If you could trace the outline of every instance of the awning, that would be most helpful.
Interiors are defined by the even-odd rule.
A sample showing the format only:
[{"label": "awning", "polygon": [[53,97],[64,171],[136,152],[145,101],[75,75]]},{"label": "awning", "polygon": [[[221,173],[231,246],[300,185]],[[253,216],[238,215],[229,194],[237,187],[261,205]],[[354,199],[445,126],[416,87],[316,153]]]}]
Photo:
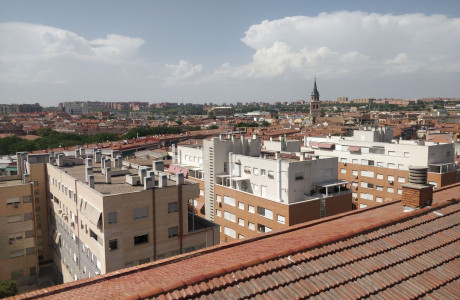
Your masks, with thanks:
[{"label": "awning", "polygon": [[319,148],[330,149],[332,149],[334,146],[334,144],[324,143],[319,143]]},{"label": "awning", "polygon": [[96,208],[92,205],[90,203],[86,202],[85,209],[84,207],[83,213],[88,219],[90,222],[99,227],[102,222],[102,213]]},{"label": "awning", "polygon": [[361,151],[361,147],[357,146],[349,146],[348,148],[350,152],[359,152]]},{"label": "awning", "polygon": [[201,210],[205,203],[203,202],[197,201],[197,204],[195,208],[199,211]]}]

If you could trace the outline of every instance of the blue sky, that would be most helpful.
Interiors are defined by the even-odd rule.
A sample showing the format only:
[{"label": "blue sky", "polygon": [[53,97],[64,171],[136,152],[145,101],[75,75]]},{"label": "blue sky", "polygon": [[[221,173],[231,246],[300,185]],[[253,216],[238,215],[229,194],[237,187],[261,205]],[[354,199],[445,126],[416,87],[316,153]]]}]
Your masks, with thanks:
[{"label": "blue sky", "polygon": [[111,101],[186,102],[200,103],[204,102],[269,101],[308,99],[314,75],[318,75],[318,88],[322,99],[372,97],[414,98],[419,97],[460,97],[460,1],[208,1],[0,1],[0,103],[23,103],[39,102],[46,106],[73,100]]}]

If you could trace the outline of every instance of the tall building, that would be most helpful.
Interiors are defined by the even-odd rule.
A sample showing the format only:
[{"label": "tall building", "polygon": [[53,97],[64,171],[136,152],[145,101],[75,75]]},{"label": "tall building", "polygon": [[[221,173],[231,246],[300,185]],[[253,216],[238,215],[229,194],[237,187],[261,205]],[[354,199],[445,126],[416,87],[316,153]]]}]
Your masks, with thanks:
[{"label": "tall building", "polygon": [[26,285],[31,282],[35,282],[39,267],[37,243],[38,234],[36,225],[34,193],[35,187],[34,182],[24,182],[17,176],[0,177],[0,274],[0,281],[9,280],[11,279],[16,280],[19,286]]},{"label": "tall building", "polygon": [[320,95],[317,89],[316,80],[316,76],[315,78],[313,90],[311,94],[310,103],[310,113],[312,120],[313,121],[314,121],[319,117],[321,117],[321,108]]},{"label": "tall building", "polygon": [[85,278],[211,246],[219,243],[219,232],[216,224],[194,215],[188,211],[188,202],[199,195],[198,184],[185,179],[182,173],[173,175],[164,173],[163,161],[154,161],[149,168],[126,162],[115,152],[103,155],[101,150],[79,148],[64,153],[36,154],[18,153],[18,171],[25,181],[0,187],[2,211],[0,235],[1,257],[8,260],[8,268],[2,268],[2,278],[16,278],[21,274],[27,276],[39,273],[37,262],[53,261],[59,278],[64,282]]},{"label": "tall building", "polygon": [[171,173],[179,170],[187,174],[190,180],[198,182],[200,186],[200,197],[194,205],[204,212],[205,217],[221,225],[221,241],[225,242],[254,236],[307,221],[317,219],[352,210],[351,194],[346,181],[337,180],[337,158],[310,157],[300,152],[301,141],[274,140],[266,141],[262,150],[261,141],[257,135],[250,138],[220,135],[221,137],[203,141],[203,145],[182,145],[178,147],[176,163],[170,169]]},{"label": "tall building", "polygon": [[402,185],[409,181],[409,166],[419,166],[428,168],[428,183],[437,188],[458,182],[454,159],[455,152],[453,143],[443,144],[409,140],[393,140],[393,130],[389,128],[381,128],[369,127],[362,130],[355,130],[353,137],[306,137],[304,141],[305,146],[316,154],[338,158],[338,178],[352,183],[354,205],[358,208],[363,208],[401,199],[402,191]]}]

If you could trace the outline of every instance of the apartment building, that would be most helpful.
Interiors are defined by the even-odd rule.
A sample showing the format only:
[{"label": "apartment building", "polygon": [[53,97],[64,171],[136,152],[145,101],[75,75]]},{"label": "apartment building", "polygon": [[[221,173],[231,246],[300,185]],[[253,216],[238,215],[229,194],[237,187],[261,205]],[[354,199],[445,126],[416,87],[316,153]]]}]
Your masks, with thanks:
[{"label": "apartment building", "polygon": [[[178,147],[176,163],[168,170],[173,173],[179,170],[187,174],[189,179],[199,183],[201,196],[193,206],[204,207],[205,217],[221,225],[220,241],[224,242],[256,236],[258,234],[351,210],[352,206],[351,194],[346,181],[337,180],[337,158],[309,157],[300,152],[300,141],[270,140],[262,150],[260,138],[256,134],[250,138],[220,135],[222,136],[203,141],[203,145],[182,145]],[[289,152],[280,150],[289,148]]]},{"label": "apartment building", "polygon": [[[164,258],[214,245],[219,243],[218,225],[194,215],[188,211],[189,200],[199,196],[198,184],[185,179],[182,173],[173,175],[164,173],[163,161],[152,162],[152,167],[145,167],[125,162],[114,151],[113,156],[103,155],[101,150],[78,148],[74,151],[35,155],[18,155],[18,168],[25,177],[30,177],[37,189],[45,194],[41,208],[42,215],[47,215],[47,222],[40,225],[47,234],[47,239],[43,239],[44,255],[51,258],[54,262],[56,270],[63,282],[69,282]],[[35,211],[40,202],[35,201]],[[33,192],[29,186],[29,194]]]},{"label": "apartment building", "polygon": [[389,128],[378,128],[369,127],[362,130],[355,130],[353,137],[308,137],[304,139],[305,150],[315,151],[315,154],[338,158],[338,178],[352,183],[353,200],[356,208],[362,208],[401,199],[402,195],[402,185],[408,182],[409,174],[409,166],[419,166],[428,168],[428,183],[437,188],[457,182],[457,172],[454,161],[454,144],[448,143],[442,144],[410,140],[393,140],[393,130]]},{"label": "apartment building", "polygon": [[0,266],[0,281],[14,279],[20,285],[35,281],[38,270],[37,240],[36,219],[34,216],[35,209],[34,194],[35,187],[33,182],[23,182],[19,176],[4,176],[0,178]]}]

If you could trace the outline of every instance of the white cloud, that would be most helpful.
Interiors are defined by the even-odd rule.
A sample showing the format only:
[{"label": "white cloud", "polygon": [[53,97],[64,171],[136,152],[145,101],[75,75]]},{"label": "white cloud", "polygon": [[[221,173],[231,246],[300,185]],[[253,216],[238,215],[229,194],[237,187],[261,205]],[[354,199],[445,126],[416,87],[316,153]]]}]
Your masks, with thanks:
[{"label": "white cloud", "polygon": [[203,68],[203,64],[193,65],[188,62],[184,60],[180,60],[177,65],[166,64],[165,67],[169,73],[171,75],[166,78],[166,85],[185,84],[190,83],[198,75],[202,72]]},{"label": "white cloud", "polygon": [[111,34],[103,38],[90,41],[70,31],[52,27],[34,24],[11,22],[13,23],[0,23],[0,35],[2,39],[0,46],[0,60],[2,64],[2,74],[0,80],[12,83],[60,83],[71,82],[73,78],[78,77],[82,78],[89,75],[94,75],[92,68],[98,68],[105,64],[120,64],[124,67],[128,64],[132,64],[138,50],[144,43],[143,39]]},{"label": "white cloud", "polygon": [[460,48],[460,19],[450,19],[442,15],[407,14],[403,15],[385,15],[372,13],[340,11],[333,13],[322,13],[315,17],[297,16],[270,21],[266,20],[249,28],[242,40],[247,46],[255,50],[251,64],[231,68],[227,66],[216,73],[230,76],[252,78],[269,78],[289,74],[297,76],[301,74],[310,76],[316,74],[331,77],[352,73],[361,74],[392,74],[396,73],[405,74],[420,71],[458,71],[460,66],[459,58]]}]

